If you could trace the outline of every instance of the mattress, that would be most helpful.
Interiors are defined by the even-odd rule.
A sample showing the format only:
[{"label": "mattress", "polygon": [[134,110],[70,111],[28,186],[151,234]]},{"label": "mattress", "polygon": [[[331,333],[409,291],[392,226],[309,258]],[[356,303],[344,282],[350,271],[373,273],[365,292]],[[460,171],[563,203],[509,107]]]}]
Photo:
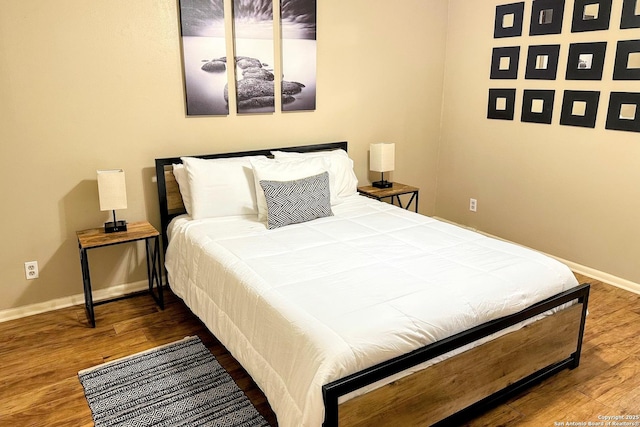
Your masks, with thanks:
[{"label": "mattress", "polygon": [[170,226],[166,264],[170,286],[242,364],[266,395],[282,427],[321,426],[324,416],[321,385],[497,318],[517,312],[537,302],[578,285],[574,276],[565,265],[540,253],[356,194],[332,208],[334,215],[305,223],[270,230],[253,215],[194,220],[184,216],[176,218]]}]

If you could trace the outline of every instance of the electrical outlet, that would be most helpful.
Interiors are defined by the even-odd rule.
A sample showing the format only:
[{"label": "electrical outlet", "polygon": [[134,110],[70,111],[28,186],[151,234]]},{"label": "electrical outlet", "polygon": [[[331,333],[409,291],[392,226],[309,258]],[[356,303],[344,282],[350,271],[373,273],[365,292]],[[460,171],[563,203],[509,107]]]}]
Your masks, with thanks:
[{"label": "electrical outlet", "polygon": [[469,210],[473,212],[476,212],[477,210],[477,200],[473,198],[470,198],[469,206]]},{"label": "electrical outlet", "polygon": [[39,276],[38,262],[36,261],[28,261],[30,262],[25,262],[25,271],[26,279],[29,280],[38,278]]}]

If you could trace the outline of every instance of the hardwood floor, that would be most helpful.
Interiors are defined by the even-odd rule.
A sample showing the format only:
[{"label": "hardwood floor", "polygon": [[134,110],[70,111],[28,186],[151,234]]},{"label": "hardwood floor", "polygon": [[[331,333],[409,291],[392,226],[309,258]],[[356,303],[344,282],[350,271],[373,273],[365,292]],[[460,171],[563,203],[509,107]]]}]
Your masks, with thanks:
[{"label": "hardwood floor", "polygon": [[[97,328],[89,328],[81,305],[0,324],[0,426],[93,426],[93,421],[76,373],[80,370],[192,335],[198,335],[272,425],[276,425],[275,418],[265,398],[247,374],[200,322],[171,292],[166,292],[166,308],[161,312],[147,294],[96,307]],[[597,416],[629,415],[640,414],[640,296],[579,275],[579,281],[592,284],[581,364],[577,369],[564,371],[470,422],[468,426],[553,426],[557,423],[601,421]]]}]

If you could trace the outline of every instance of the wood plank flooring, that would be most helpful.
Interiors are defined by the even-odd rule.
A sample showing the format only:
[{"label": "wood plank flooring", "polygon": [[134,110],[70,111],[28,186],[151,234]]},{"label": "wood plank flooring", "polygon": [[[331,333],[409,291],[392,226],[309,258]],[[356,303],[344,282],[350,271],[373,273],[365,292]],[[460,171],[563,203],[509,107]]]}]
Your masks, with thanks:
[{"label": "wood plank flooring", "polygon": [[[276,425],[275,417],[261,392],[237,362],[177,297],[166,291],[166,307],[164,311],[159,310],[149,295],[142,295],[96,307],[97,328],[89,328],[82,306],[77,306],[12,321],[0,323],[0,426],[93,426],[92,418],[77,376],[79,370],[193,335],[198,335],[272,425]],[[590,282],[592,286],[581,365],[575,370],[562,372],[468,423],[469,426],[553,426],[563,422],[598,422],[598,415],[640,415],[640,296],[579,275],[580,282]]]}]

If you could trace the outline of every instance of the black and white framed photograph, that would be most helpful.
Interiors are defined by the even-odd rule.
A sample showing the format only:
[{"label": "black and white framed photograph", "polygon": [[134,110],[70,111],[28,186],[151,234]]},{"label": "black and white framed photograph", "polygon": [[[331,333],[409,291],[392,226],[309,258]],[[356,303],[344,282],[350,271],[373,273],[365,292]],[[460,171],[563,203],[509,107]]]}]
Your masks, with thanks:
[{"label": "black and white framed photograph", "polygon": [[531,17],[529,35],[537,35],[560,34],[562,30],[563,16],[564,14],[565,0],[533,0],[532,13]]},{"label": "black and white framed photograph", "polygon": [[623,6],[621,20],[620,25],[620,29],[640,28],[640,0],[623,0]]},{"label": "black and white framed photograph", "polygon": [[640,40],[627,40],[623,41],[618,41],[614,66],[613,80],[640,80]]},{"label": "black and white framed photograph", "polygon": [[496,6],[496,10],[494,28],[494,38],[517,37],[522,35],[523,20],[524,14],[524,2],[517,2],[519,3],[514,3]]},{"label": "black and white framed photograph", "polygon": [[516,89],[489,89],[488,108],[487,118],[491,119],[508,120],[513,120],[515,108]]},{"label": "black and white framed photograph", "polygon": [[640,93],[622,92],[612,92],[610,96],[606,125],[606,129],[616,130],[636,132],[640,132]]},{"label": "black and white framed photograph", "polygon": [[316,0],[281,0],[281,9],[280,14],[281,26],[282,74],[283,78],[282,85],[282,111],[290,111],[316,110],[316,84],[317,42],[316,38],[317,30]]},{"label": "black and white framed photograph", "polygon": [[555,80],[557,75],[558,61],[559,59],[560,45],[537,45],[533,46],[529,46],[525,74],[525,79],[550,80]]},{"label": "black and white framed photograph", "polygon": [[493,48],[491,65],[490,78],[493,79],[517,79],[518,67],[520,51],[520,46],[514,46],[512,47],[499,47]]},{"label": "black and white framed photograph", "polygon": [[555,95],[555,90],[530,90],[524,89],[522,109],[521,121],[525,122],[547,124],[551,124],[552,121],[553,107]]},{"label": "black and white framed photograph", "polygon": [[224,15],[224,0],[180,0],[180,16],[186,103],[187,116],[209,115],[213,116],[228,115],[229,111],[228,102],[225,98],[225,91],[228,83]]},{"label": "black and white framed photograph", "polygon": [[591,128],[595,128],[598,106],[599,104],[600,92],[596,91],[583,91],[565,90],[563,98],[560,121],[561,125],[573,126]]},{"label": "black and white framed photograph", "polygon": [[571,32],[580,32],[606,30],[609,28],[611,14],[612,0],[574,0],[574,7]]},{"label": "black and white framed photograph", "polygon": [[275,76],[274,72],[275,52],[273,34],[274,23],[273,2],[266,0],[254,0],[250,2],[242,0],[232,0],[233,14],[234,51],[235,65],[237,114],[254,113],[270,113],[275,111]]},{"label": "black and white framed photograph", "polygon": [[607,42],[596,42],[594,43],[575,43],[570,45],[569,50],[566,77],[567,80],[601,80],[602,78]]}]

